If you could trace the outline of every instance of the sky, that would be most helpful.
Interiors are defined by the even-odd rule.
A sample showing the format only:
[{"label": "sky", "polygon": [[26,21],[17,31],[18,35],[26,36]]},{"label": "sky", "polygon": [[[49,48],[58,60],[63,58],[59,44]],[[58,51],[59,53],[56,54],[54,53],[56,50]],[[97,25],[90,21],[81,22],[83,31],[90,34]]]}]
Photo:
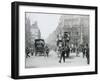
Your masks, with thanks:
[{"label": "sky", "polygon": [[46,39],[49,35],[50,34],[55,30],[58,25],[59,21],[59,18],[62,16],[58,14],[54,14],[40,13],[36,13],[32,12],[34,13],[26,13],[26,18],[27,16],[30,20],[31,24],[34,24],[35,21],[37,21],[39,29],[40,29],[41,34],[41,38]]}]

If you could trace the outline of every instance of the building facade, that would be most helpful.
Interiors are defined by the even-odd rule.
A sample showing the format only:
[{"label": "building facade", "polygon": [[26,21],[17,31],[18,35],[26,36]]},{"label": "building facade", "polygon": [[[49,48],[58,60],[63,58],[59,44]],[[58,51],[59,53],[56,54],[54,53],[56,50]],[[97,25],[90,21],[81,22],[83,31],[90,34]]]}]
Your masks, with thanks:
[{"label": "building facade", "polygon": [[29,18],[26,18],[25,27],[25,46],[28,47],[34,47],[34,40],[36,39],[40,39],[41,37],[41,35],[40,30],[36,21],[35,20],[34,24],[31,25],[30,20]]}]

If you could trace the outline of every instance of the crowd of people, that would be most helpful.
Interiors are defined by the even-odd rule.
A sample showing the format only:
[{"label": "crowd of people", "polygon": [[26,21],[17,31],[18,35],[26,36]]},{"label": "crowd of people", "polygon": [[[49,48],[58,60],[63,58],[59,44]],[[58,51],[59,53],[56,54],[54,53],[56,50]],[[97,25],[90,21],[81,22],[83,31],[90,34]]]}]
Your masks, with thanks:
[{"label": "crowd of people", "polygon": [[58,53],[60,57],[59,63],[61,63],[62,59],[64,63],[65,61],[66,60],[64,59],[69,58],[70,54],[70,53],[75,52],[77,57],[81,51],[82,55],[83,53],[83,59],[86,55],[87,60],[87,64],[89,64],[89,48],[88,44],[85,44],[81,46],[72,46],[69,44],[70,38],[69,34],[67,33],[69,32],[65,32],[64,35],[60,34],[57,36],[57,41],[56,39],[57,43],[57,49],[59,53]]},{"label": "crowd of people", "polygon": [[[81,46],[74,46],[73,44],[71,45],[69,44],[70,38],[69,34],[70,33],[66,32],[62,35],[62,34],[57,35],[57,40],[56,41],[57,45],[56,43],[57,50],[55,51],[58,55],[60,58],[59,59],[59,63],[63,62],[61,61],[65,62],[65,59],[70,57],[71,52],[72,53],[75,53],[77,57],[81,52],[83,54],[83,58],[87,57],[85,58],[87,58],[87,63],[88,65],[90,60],[89,57],[89,45],[87,44],[85,44]],[[45,43],[43,39],[39,39],[35,41],[37,42],[33,45],[36,47],[32,48],[28,48],[27,46],[25,50],[26,54],[26,58],[31,56],[28,54],[30,53],[32,57],[34,54],[36,57],[37,53],[40,53],[40,55],[44,54],[43,55],[48,57],[49,55],[50,50],[48,45],[46,44]]]}]

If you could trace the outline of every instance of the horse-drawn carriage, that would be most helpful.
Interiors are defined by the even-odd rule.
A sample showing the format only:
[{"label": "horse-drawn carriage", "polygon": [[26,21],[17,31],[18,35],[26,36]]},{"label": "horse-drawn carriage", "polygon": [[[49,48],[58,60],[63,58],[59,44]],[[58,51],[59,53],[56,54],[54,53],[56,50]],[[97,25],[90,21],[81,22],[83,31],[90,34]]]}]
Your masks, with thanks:
[{"label": "horse-drawn carriage", "polygon": [[25,52],[26,50],[26,58],[31,56],[30,55],[30,53],[33,57],[34,53],[36,57],[38,55],[41,56],[48,56],[49,52],[49,48],[45,43],[44,39],[35,39],[35,41],[32,49],[31,47],[26,47]]},{"label": "horse-drawn carriage", "polygon": [[69,39],[70,41],[69,33],[68,32],[64,32],[62,36],[62,34],[59,34],[57,37],[57,47],[58,55],[59,57],[62,51],[62,47],[63,47],[65,52],[68,52],[68,57],[69,55]]},{"label": "horse-drawn carriage", "polygon": [[35,55],[40,54],[38,55],[43,55],[45,52],[45,41],[42,39],[35,39],[35,45],[34,43],[35,49]]}]

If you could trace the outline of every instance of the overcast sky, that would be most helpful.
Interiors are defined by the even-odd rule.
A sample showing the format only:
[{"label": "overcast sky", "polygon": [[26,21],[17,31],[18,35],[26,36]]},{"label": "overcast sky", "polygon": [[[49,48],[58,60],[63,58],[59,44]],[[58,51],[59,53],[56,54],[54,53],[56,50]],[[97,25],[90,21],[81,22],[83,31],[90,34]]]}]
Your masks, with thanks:
[{"label": "overcast sky", "polygon": [[57,14],[52,14],[38,13],[26,13],[26,15],[30,20],[31,24],[34,24],[35,21],[37,21],[39,29],[40,29],[41,33],[41,37],[44,39],[46,39],[49,35],[50,34],[55,30],[58,24],[59,20],[59,18],[62,16]]}]

